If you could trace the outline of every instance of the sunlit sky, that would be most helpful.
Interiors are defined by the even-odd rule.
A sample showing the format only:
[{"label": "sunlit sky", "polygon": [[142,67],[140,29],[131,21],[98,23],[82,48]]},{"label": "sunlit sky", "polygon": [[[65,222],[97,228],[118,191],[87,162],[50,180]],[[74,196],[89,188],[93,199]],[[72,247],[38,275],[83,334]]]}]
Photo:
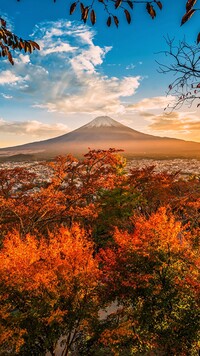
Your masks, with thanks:
[{"label": "sunlit sky", "polygon": [[79,10],[69,17],[69,1],[59,0],[55,3],[51,0],[1,0],[1,17],[6,18],[8,22],[8,26],[19,36],[25,39],[34,39],[41,45],[41,51],[35,51],[32,55],[14,54],[15,65],[11,66],[5,59],[0,59],[1,72],[0,79],[0,147],[3,147],[41,140],[60,135],[75,129],[87,123],[97,116],[107,115],[136,130],[155,135],[173,137],[189,140],[200,141],[200,109],[195,106],[191,108],[183,107],[167,116],[163,110],[172,99],[165,96],[172,77],[158,73],[158,66],[156,60],[166,63],[169,59],[159,52],[168,49],[164,37],[168,36],[176,41],[182,40],[184,36],[187,42],[194,45],[199,28],[199,14],[195,14],[189,22],[180,28],[181,18],[185,11],[185,0],[175,1],[163,0],[163,11],[157,10],[157,16],[153,21],[146,12],[144,4],[135,4],[130,25],[126,23],[124,14],[119,15],[120,25],[118,29],[113,25],[110,29],[106,27],[106,14],[98,4],[97,21],[96,26],[86,25],[81,22]]}]

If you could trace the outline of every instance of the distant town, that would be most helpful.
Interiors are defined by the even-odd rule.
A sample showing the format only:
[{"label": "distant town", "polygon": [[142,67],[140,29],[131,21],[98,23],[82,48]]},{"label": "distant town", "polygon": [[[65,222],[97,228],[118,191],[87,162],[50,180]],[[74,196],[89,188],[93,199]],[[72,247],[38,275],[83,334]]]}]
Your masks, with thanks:
[{"label": "distant town", "polygon": [[[186,179],[191,176],[200,176],[200,160],[196,159],[174,158],[176,159],[152,159],[142,158],[140,159],[132,159],[127,161],[127,169],[128,171],[132,168],[140,169],[151,166],[155,166],[154,167],[155,172],[161,172],[165,171],[169,173],[180,172],[179,175]],[[0,163],[0,169],[9,169],[19,167],[27,168],[29,172],[35,173],[39,182],[51,180],[51,175],[50,170],[48,166],[46,166],[45,161],[36,161],[32,162],[28,161],[22,162],[6,162]]]}]

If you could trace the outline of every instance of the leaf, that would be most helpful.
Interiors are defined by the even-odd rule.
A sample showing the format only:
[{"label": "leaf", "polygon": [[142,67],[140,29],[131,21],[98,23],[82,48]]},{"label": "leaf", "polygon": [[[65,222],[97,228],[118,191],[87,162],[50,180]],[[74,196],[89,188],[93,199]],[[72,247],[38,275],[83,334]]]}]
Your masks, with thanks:
[{"label": "leaf", "polygon": [[168,86],[169,90],[172,90],[172,85],[171,84]]},{"label": "leaf", "polygon": [[156,13],[152,5],[148,2],[146,6],[147,11],[152,18],[153,20],[156,16]]},{"label": "leaf", "polygon": [[115,5],[115,9],[116,9],[121,5],[122,1],[123,0],[116,0]]},{"label": "leaf", "polygon": [[11,64],[14,65],[14,62],[11,54],[9,50],[8,53],[8,59]]},{"label": "leaf", "polygon": [[85,7],[85,9],[83,5],[83,10],[81,10],[82,14],[82,19],[84,22],[85,23],[88,17],[89,9],[89,7]]},{"label": "leaf", "polygon": [[72,15],[76,8],[77,3],[75,2],[71,4],[70,9],[70,15]]},{"label": "leaf", "polygon": [[31,43],[30,43],[27,41],[25,41],[24,50],[25,52],[29,52],[32,53],[33,47],[32,49]]},{"label": "leaf", "polygon": [[92,11],[90,13],[90,17],[92,25],[94,25],[96,22],[96,15],[94,10],[92,8]]},{"label": "leaf", "polygon": [[8,38],[7,42],[8,46],[12,46],[13,42],[11,39],[12,38]]},{"label": "leaf", "polygon": [[113,16],[114,21],[117,28],[118,28],[119,22],[119,21],[117,16]]},{"label": "leaf", "polygon": [[156,1],[156,3],[160,10],[162,10],[163,6],[161,2],[160,1]]},{"label": "leaf", "polygon": [[197,1],[198,0],[188,0],[186,4],[186,12],[189,12],[195,4]]},{"label": "leaf", "polygon": [[200,31],[197,37],[197,44],[199,44],[200,42]]},{"label": "leaf", "polygon": [[131,22],[131,16],[128,10],[126,9],[125,8],[124,13],[125,13],[128,24],[132,23]]},{"label": "leaf", "polygon": [[107,20],[107,26],[110,27],[111,25],[112,19],[110,15]]},{"label": "leaf", "polygon": [[84,5],[82,4],[84,3],[80,3],[80,8],[82,15],[85,9]]},{"label": "leaf", "polygon": [[189,20],[192,16],[196,10],[194,9],[192,9],[189,11],[182,17],[181,26]]},{"label": "leaf", "polygon": [[19,45],[21,45],[18,47],[24,48],[25,44],[21,38],[20,39]]},{"label": "leaf", "polygon": [[30,40],[29,43],[33,46],[34,50],[35,48],[39,50],[40,50],[40,46],[34,41]]},{"label": "leaf", "polygon": [[133,9],[133,2],[129,0],[127,2],[131,9]]}]

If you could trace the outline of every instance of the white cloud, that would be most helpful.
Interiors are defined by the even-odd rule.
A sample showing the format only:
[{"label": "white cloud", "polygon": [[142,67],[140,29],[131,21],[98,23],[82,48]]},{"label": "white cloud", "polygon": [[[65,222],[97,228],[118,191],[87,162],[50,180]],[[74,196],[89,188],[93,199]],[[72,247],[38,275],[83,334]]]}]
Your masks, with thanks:
[{"label": "white cloud", "polygon": [[130,64],[126,66],[127,71],[128,70],[131,70],[135,68],[135,65],[134,64]]},{"label": "white cloud", "polygon": [[23,121],[19,122],[19,121],[8,122],[3,119],[0,119],[0,129],[1,133],[6,133],[20,135],[27,135],[27,134],[33,137],[52,137],[56,136],[61,135],[69,131],[68,127],[65,125],[61,123],[51,124],[53,125],[43,123],[35,120],[29,121]]},{"label": "white cloud", "polygon": [[[35,104],[35,107],[46,108],[48,111],[53,112],[57,111],[62,112],[73,113],[77,112],[98,114],[105,113],[118,113],[123,112],[126,110],[125,106],[121,103],[120,98],[123,97],[130,96],[134,94],[139,85],[139,77],[132,78],[128,77],[121,79],[96,76],[95,80],[90,77],[88,78],[82,77],[79,83],[82,88],[81,92],[64,97],[60,99],[56,99],[55,102],[50,102],[43,104]],[[87,84],[85,87],[84,85],[86,80]]]},{"label": "white cloud", "polygon": [[20,56],[16,58],[17,64],[9,71],[2,71],[4,82],[17,83],[21,83],[18,87],[13,89],[9,94],[16,97],[15,93],[17,88],[17,98],[23,97],[23,101],[32,99],[32,107],[42,108],[47,111],[63,113],[66,115],[70,115],[75,112],[80,113],[106,114],[120,113],[126,111],[126,105],[122,101],[122,97],[130,97],[134,95],[140,84],[141,76],[132,76],[120,78],[104,76],[101,71],[101,66],[107,53],[112,49],[109,46],[101,47],[94,43],[95,32],[86,25],[74,23],[64,20],[59,21],[44,23],[37,26],[33,34],[34,38],[41,46],[41,51],[36,51],[31,55]]},{"label": "white cloud", "polygon": [[1,93],[2,97],[6,99],[8,99],[8,100],[13,98],[13,96],[7,94]]},{"label": "white cloud", "polygon": [[13,84],[17,84],[15,83],[19,82],[23,80],[23,78],[17,75],[10,70],[6,70],[1,72],[0,81],[0,85]]},{"label": "white cloud", "polygon": [[20,62],[24,63],[25,63],[25,64],[30,62],[30,56],[28,54],[24,55],[25,54],[20,54],[19,57],[19,61],[18,62],[22,61]]},{"label": "white cloud", "polygon": [[41,52],[43,56],[44,56],[54,53],[68,52],[72,52],[76,50],[78,48],[70,46],[68,43],[59,43],[60,41],[55,45],[52,44],[49,48],[42,50],[42,52]]}]

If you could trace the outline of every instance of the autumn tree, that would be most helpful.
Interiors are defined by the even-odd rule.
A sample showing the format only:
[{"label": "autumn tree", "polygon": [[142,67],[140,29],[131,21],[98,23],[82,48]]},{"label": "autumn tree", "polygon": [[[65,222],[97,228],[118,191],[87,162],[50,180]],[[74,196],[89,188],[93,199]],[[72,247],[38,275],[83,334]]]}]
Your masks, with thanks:
[{"label": "autumn tree", "polygon": [[199,296],[200,291],[199,276],[199,248],[193,248],[193,237],[181,223],[175,220],[173,214],[166,214],[166,210],[162,208],[156,213],[151,215],[149,219],[142,217],[134,218],[135,227],[132,233],[116,230],[114,237],[117,246],[100,251],[99,257],[102,267],[101,278],[105,288],[104,297],[117,305],[114,313],[108,316],[107,327],[102,333],[100,340],[101,345],[108,348],[111,355],[124,355],[143,353],[165,355],[196,355],[199,348],[200,313]]},{"label": "autumn tree", "polygon": [[[43,164],[49,175],[42,183],[37,174],[23,168],[0,169],[0,218],[1,230],[0,271],[1,307],[0,307],[2,355],[11,354],[42,356],[48,351],[54,356],[57,347],[61,347],[64,355],[74,352],[84,356],[115,355],[125,356],[136,353],[185,355],[197,353],[199,345],[199,291],[199,259],[200,225],[199,217],[200,205],[200,181],[198,175],[185,179],[181,178],[180,173],[156,172],[153,166],[142,169],[127,169],[125,161],[114,148],[109,150],[89,150],[81,160],[70,156],[59,156],[54,161]],[[108,317],[103,316],[103,309],[107,310]]]},{"label": "autumn tree", "polygon": [[[123,166],[123,158],[118,155],[118,151],[114,149],[108,150],[91,150],[84,155],[84,159],[79,160],[70,155],[57,157],[52,163],[45,163],[49,171],[49,181],[39,185],[36,176],[31,184],[30,173],[25,169],[0,170],[0,176],[2,180],[0,187],[0,205],[1,209],[0,222],[3,230],[8,231],[13,227],[18,229],[22,235],[29,232],[40,231],[44,233],[51,229],[57,224],[63,223],[67,226],[71,226],[73,221],[77,221],[90,230],[92,223],[101,209],[100,191],[112,189],[118,185],[122,179],[121,170]],[[12,179],[8,178],[12,175]]]},{"label": "autumn tree", "polygon": [[4,356],[8,354],[17,355],[46,355],[47,351],[54,356],[56,347],[60,347],[64,355],[68,355],[75,346],[77,338],[90,337],[90,322],[97,317],[97,313],[99,309],[98,286],[98,278],[99,274],[98,265],[93,256],[93,245],[83,230],[75,224],[71,229],[61,228],[45,237],[38,235],[27,235],[22,239],[17,231],[10,232],[4,239],[4,245],[0,252],[1,262],[0,270],[1,290],[1,306],[0,310],[1,320],[1,352]]},{"label": "autumn tree", "polygon": [[184,224],[190,223],[190,229],[200,227],[199,224],[200,191],[200,176],[191,176],[186,179],[181,176],[181,171],[177,171],[170,173],[166,171],[158,172],[155,171],[155,166],[150,166],[140,169],[131,168],[128,178],[128,185],[130,185],[134,191],[141,195],[142,199],[140,201],[140,209],[136,211],[147,217],[156,212],[160,208],[164,206],[170,208],[178,219]]}]

